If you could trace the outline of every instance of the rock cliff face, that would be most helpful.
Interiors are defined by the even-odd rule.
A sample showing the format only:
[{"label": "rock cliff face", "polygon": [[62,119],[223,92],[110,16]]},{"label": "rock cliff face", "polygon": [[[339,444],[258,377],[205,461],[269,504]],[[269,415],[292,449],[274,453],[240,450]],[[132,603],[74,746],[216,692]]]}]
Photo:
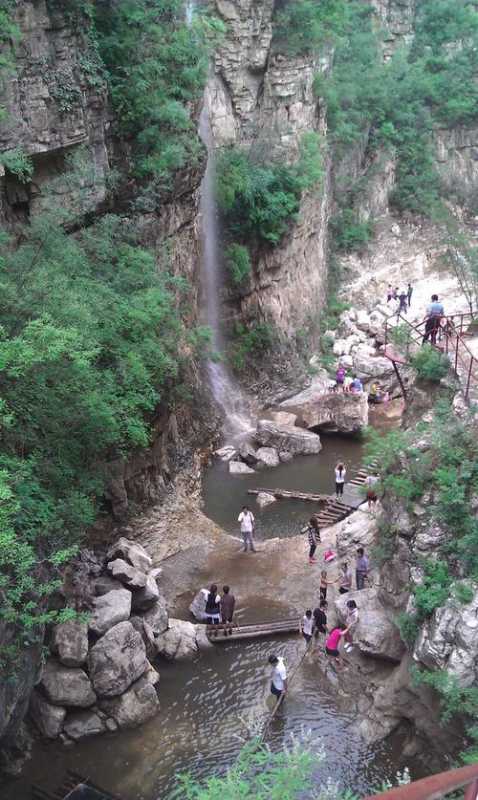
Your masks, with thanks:
[{"label": "rock cliff face", "polygon": [[[213,73],[208,84],[207,99],[216,146],[234,143],[289,161],[296,159],[301,137],[307,130],[326,134],[325,114],[318,104],[313,91],[314,75],[325,66],[316,58],[288,57],[274,52],[272,19],[275,3],[271,0],[216,0],[216,10],[227,26],[225,37],[216,54]],[[329,167],[326,163],[322,185],[304,195],[297,221],[280,245],[262,253],[255,262],[250,290],[242,295],[233,311],[247,321],[260,319],[272,322],[286,337],[293,337],[300,328],[307,327],[325,305],[327,285],[327,232],[329,193]]]},{"label": "rock cliff face", "polygon": [[64,203],[75,206],[77,200],[68,185],[60,180],[67,156],[83,148],[88,171],[82,196],[83,211],[92,211],[106,199],[106,181],[109,170],[107,143],[109,111],[105,82],[99,69],[97,58],[88,36],[88,21],[85,16],[83,28],[74,30],[69,25],[66,16],[54,2],[26,2],[15,3],[14,17],[21,34],[19,42],[12,45],[11,54],[14,70],[5,83],[0,99],[7,116],[0,126],[0,148],[3,152],[19,148],[33,159],[34,171],[31,183],[23,184],[7,169],[1,177],[1,199],[0,214],[8,221],[22,220],[41,209],[45,201],[45,192],[49,189]]}]

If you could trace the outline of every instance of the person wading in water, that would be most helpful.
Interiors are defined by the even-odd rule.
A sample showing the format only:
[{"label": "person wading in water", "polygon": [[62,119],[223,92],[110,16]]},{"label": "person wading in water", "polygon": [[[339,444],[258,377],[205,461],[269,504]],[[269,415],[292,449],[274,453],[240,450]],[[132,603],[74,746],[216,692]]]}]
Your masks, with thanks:
[{"label": "person wading in water", "polygon": [[271,676],[271,682],[270,691],[278,700],[283,698],[287,691],[287,670],[283,658],[272,654],[269,658],[269,663],[273,668]]}]

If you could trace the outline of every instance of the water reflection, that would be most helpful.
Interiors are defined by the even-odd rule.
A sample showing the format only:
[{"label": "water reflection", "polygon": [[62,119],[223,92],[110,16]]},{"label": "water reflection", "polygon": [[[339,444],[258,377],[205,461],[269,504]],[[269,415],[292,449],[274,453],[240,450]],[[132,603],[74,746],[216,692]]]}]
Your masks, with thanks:
[{"label": "water reflection", "polygon": [[[159,716],[137,730],[86,741],[71,749],[55,744],[38,743],[26,774],[20,781],[7,786],[2,794],[3,800],[28,800],[32,782],[50,790],[59,784],[67,767],[73,769],[126,800],[163,800],[174,788],[177,773],[187,770],[198,776],[225,771],[237,754],[253,720],[263,724],[269,712],[269,669],[266,658],[273,652],[283,655],[290,670],[300,661],[304,646],[301,638],[230,644],[213,650],[194,664],[161,665],[160,710]],[[362,794],[395,772],[400,757],[393,742],[370,748],[357,736],[354,712],[341,706],[334,689],[324,677],[315,659],[308,656],[296,674],[286,701],[270,727],[266,741],[273,747],[279,747],[291,733],[299,734],[305,726],[323,741],[328,756],[317,772],[318,780],[323,781],[329,777]]]}]

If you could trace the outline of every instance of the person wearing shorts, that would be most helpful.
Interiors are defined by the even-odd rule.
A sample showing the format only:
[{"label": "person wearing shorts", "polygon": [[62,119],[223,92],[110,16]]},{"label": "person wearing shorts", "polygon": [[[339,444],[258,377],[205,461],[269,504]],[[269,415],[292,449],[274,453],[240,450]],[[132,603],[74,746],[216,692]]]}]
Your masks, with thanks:
[{"label": "person wearing shorts", "polygon": [[333,629],[326,640],[325,647],[325,651],[328,656],[334,658],[339,664],[340,660],[339,646],[341,638],[345,635],[347,629],[345,625],[340,625]]},{"label": "person wearing shorts", "polygon": [[287,691],[287,673],[285,664],[282,658],[272,654],[269,658],[269,663],[273,668],[271,680],[270,692],[279,700]]}]

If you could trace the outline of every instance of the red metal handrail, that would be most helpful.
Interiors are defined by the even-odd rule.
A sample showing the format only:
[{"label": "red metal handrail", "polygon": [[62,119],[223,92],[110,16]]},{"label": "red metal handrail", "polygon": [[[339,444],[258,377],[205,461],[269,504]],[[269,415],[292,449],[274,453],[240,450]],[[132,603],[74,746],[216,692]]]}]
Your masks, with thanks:
[{"label": "red metal handrail", "polygon": [[[478,383],[478,360],[470,350],[463,339],[463,323],[465,318],[473,319],[476,317],[470,312],[463,313],[442,317],[446,322],[445,326],[440,326],[438,333],[440,342],[445,338],[445,353],[450,356],[454,350],[454,369],[456,376],[465,383],[464,392],[465,400],[468,401],[472,378]],[[422,343],[422,334],[420,329],[426,326],[427,318],[419,323],[413,324],[400,314],[397,314],[397,320],[401,320],[420,336],[419,341],[416,337],[411,340],[416,344]],[[400,361],[387,351],[388,343],[388,320],[385,319],[385,354],[392,362],[399,378],[396,362]],[[431,346],[442,352],[444,346],[431,342]],[[465,373],[465,377],[460,376],[458,369],[459,363]],[[454,321],[455,317],[459,319],[460,327],[458,331]],[[468,364],[463,359],[464,352],[469,359]],[[399,377],[400,384],[404,392],[403,384]]]},{"label": "red metal handrail", "polygon": [[438,800],[451,793],[467,787],[464,796],[464,800],[476,800],[478,793],[478,763],[437,774],[368,797],[363,800]]}]

